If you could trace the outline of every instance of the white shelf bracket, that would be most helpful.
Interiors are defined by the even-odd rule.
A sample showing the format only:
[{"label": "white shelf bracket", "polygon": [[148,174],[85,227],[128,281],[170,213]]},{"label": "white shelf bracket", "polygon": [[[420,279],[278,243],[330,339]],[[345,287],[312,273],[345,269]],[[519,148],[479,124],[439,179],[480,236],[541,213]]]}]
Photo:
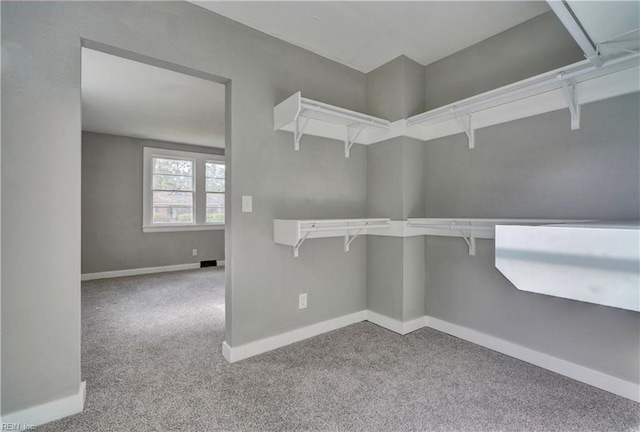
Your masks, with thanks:
[{"label": "white shelf bracket", "polygon": [[359,229],[356,234],[352,236],[349,235],[348,230],[345,236],[344,243],[344,248],[345,252],[349,252],[350,248],[350,244],[362,233],[362,229]]},{"label": "white shelf bracket", "polygon": [[467,136],[469,144],[469,149],[475,149],[475,133],[472,127],[472,117],[469,113],[467,122],[466,123],[457,110],[453,107],[449,110],[456,116],[461,127]]},{"label": "white shelf bracket", "polygon": [[465,242],[468,246],[469,250],[469,255],[471,256],[475,256],[476,254],[476,240],[474,235],[472,231],[467,231],[467,235],[464,230],[459,230],[460,233]]},{"label": "white shelf bracket", "polygon": [[461,236],[467,245],[469,249],[469,256],[476,256],[476,240],[473,232],[470,225],[468,230],[464,230],[462,226],[458,226],[454,220],[449,228],[454,230],[458,230]]},{"label": "white shelf bracket", "polygon": [[561,82],[565,99],[569,108],[571,117],[571,129],[576,130],[580,128],[580,107],[577,103],[577,94],[576,85],[574,81],[564,79],[563,73],[558,74],[558,78]]},{"label": "white shelf bracket", "polygon": [[299,249],[304,242],[307,238],[309,234],[309,232],[306,232],[298,241],[293,247],[293,254],[294,258],[298,257],[299,255]]},{"label": "white shelf bracket", "polygon": [[[362,127],[358,128],[348,127],[346,128],[345,151],[345,158],[349,158],[350,154],[350,150],[353,145],[354,145],[356,140],[363,129]],[[351,130],[355,128],[355,134],[352,139],[351,137]]]},{"label": "white shelf bracket", "polygon": [[309,119],[298,115],[295,120],[294,143],[294,150],[299,152],[300,146],[300,139],[302,138],[304,130],[308,123]]}]

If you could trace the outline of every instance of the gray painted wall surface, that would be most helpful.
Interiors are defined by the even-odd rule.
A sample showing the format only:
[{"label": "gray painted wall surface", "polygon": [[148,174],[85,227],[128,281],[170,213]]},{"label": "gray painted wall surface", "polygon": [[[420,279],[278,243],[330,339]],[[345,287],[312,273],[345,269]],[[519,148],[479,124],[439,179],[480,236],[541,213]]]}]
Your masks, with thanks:
[{"label": "gray painted wall surface", "polygon": [[[638,129],[639,107],[638,93],[582,106],[582,129],[571,132],[568,110],[557,111],[476,131],[476,149],[469,150],[463,134],[427,142],[425,154],[425,195],[427,217],[565,218],[610,219],[640,219],[640,133]],[[427,281],[426,308],[427,314],[634,382],[639,382],[640,340],[640,313],[519,291],[494,268],[494,241],[478,240],[477,257],[470,257],[463,239],[426,237],[426,263]]]},{"label": "gray painted wall surface", "polygon": [[425,315],[425,297],[426,271],[424,263],[426,259],[425,250],[425,242],[423,236],[417,237],[410,237],[402,239],[403,254],[402,255],[403,259],[402,263],[403,269],[403,300],[402,321],[408,321]]},{"label": "gray painted wall surface", "polygon": [[[355,146],[349,159],[344,159],[342,142],[303,137],[301,152],[294,152],[292,134],[273,131],[273,106],[298,90],[310,98],[359,111],[365,110],[366,79],[363,74],[184,2],[138,2],[2,3],[2,147],[2,414],[8,413],[76,393],[80,383],[81,167],[80,44],[84,38],[231,79],[229,145],[226,149],[228,185],[226,248],[227,274],[227,342],[233,346],[363,309],[365,305],[365,242],[356,239],[349,254],[341,253],[341,239],[311,241],[303,246],[300,259],[294,259],[290,248],[273,244],[272,218],[363,216],[366,212],[366,154],[363,146]],[[241,194],[254,196],[254,213],[241,213]],[[309,309],[297,311],[298,293],[309,292]],[[30,265],[35,250],[43,258],[36,267]]]},{"label": "gray painted wall surface", "polygon": [[402,55],[366,74],[367,80],[367,103],[369,114],[392,121],[406,118],[424,111],[424,94],[425,90],[424,67],[406,56]]},{"label": "gray painted wall surface", "polygon": [[[82,133],[82,273],[89,273],[190,263],[198,263],[204,260],[224,260],[224,230],[206,231],[151,233],[142,233],[143,173],[143,147],[151,147],[223,155],[225,150],[88,132]],[[198,256],[192,257],[193,248],[198,249]]]},{"label": "gray painted wall surface", "polygon": [[424,156],[425,143],[408,137],[403,137],[402,156],[403,165],[401,174],[402,178],[402,219],[424,217],[425,202],[424,199],[424,168],[423,164]]},{"label": "gray painted wall surface", "polygon": [[366,303],[367,309],[393,319],[403,320],[404,298],[403,288],[404,280],[404,239],[391,237],[367,235],[367,280]]},{"label": "gray painted wall surface", "polygon": [[404,207],[404,193],[403,188],[404,178],[403,174],[404,166],[404,137],[399,137],[367,146],[367,217],[385,217],[395,220],[403,219]]},{"label": "gray painted wall surface", "polygon": [[573,63],[584,59],[582,52],[552,11],[541,15],[429,65],[425,69],[425,110],[430,110],[445,105]]},{"label": "gray painted wall surface", "polygon": [[[424,269],[424,240],[383,237],[369,235],[367,241],[367,309],[400,321],[405,321],[424,315],[425,274]],[[423,154],[425,143],[406,137],[400,137],[367,146],[367,211],[369,217],[388,217],[394,220],[402,220],[408,217],[422,217],[424,212]],[[401,56],[367,74],[367,105],[370,113],[393,121],[409,117],[423,111],[424,99],[424,67],[405,56]]]}]

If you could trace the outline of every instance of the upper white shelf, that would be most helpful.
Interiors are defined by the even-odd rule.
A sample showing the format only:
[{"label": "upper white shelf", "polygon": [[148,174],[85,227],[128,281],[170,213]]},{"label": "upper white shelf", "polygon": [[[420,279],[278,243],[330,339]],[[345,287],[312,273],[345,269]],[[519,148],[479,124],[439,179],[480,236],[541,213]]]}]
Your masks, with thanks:
[{"label": "upper white shelf", "polygon": [[639,91],[640,87],[638,79],[639,54],[631,54],[609,59],[600,67],[593,66],[590,61],[586,60],[548,72],[475,96],[416,115],[406,120],[407,129],[416,129],[415,126],[422,126],[422,139],[427,140],[462,132],[467,134],[470,148],[474,148],[474,130],[480,128],[556,110],[568,107],[571,117],[571,129],[580,128],[580,105]]},{"label": "upper white shelf", "polygon": [[346,158],[354,143],[368,145],[402,136],[426,141],[463,132],[467,134],[470,149],[475,146],[475,130],[486,127],[562,109],[569,109],[571,117],[571,129],[577,129],[580,125],[580,111],[582,105],[640,91],[640,62],[638,54],[629,54],[605,60],[601,67],[594,67],[590,61],[586,60],[551,71],[405,119],[392,122],[305,98],[298,92],[274,107],[274,130],[284,130],[294,133],[294,148],[298,151],[301,137],[306,134],[344,141]]},{"label": "upper white shelf", "polygon": [[391,124],[389,121],[302,97],[300,91],[293,95],[274,107],[274,131],[281,130],[292,132],[294,136],[294,149],[299,151],[300,139],[304,134],[340,140],[345,142],[345,157],[349,157],[350,150],[354,143],[369,143],[362,139],[361,132],[366,129],[389,129]]},{"label": "upper white shelf", "polygon": [[311,238],[344,237],[344,246],[345,252],[349,250],[350,245],[357,236],[367,234],[370,230],[383,229],[387,229],[391,226],[389,218],[364,218],[360,219],[328,219],[306,220],[290,220],[274,219],[274,242],[280,244],[293,246],[294,257],[298,256],[300,247],[306,239]]}]

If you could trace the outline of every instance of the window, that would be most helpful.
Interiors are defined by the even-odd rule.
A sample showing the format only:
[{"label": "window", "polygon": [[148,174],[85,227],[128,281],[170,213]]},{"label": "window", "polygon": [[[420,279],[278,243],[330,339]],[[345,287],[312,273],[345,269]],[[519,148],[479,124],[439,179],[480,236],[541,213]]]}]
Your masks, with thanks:
[{"label": "window", "polygon": [[225,166],[223,163],[215,162],[208,162],[205,164],[206,168],[206,176],[205,180],[206,188],[206,222],[211,223],[219,222],[224,223],[225,213]]},{"label": "window", "polygon": [[162,224],[193,223],[194,197],[194,160],[171,159],[163,157],[152,157],[152,208],[153,212],[152,219],[152,224]]},{"label": "window", "polygon": [[161,149],[146,147],[144,151],[143,206],[143,232],[150,232],[217,229],[224,229],[225,213],[225,173],[224,156]]}]

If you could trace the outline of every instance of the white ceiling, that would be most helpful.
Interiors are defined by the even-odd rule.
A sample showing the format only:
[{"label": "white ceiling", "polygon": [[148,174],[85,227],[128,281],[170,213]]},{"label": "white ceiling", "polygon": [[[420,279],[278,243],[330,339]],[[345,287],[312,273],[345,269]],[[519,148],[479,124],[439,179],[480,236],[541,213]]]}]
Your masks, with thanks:
[{"label": "white ceiling", "polygon": [[431,63],[550,10],[545,1],[386,1],[374,2],[346,1],[342,2],[324,1],[193,1],[193,3],[248,26],[366,73],[403,54],[424,65]]},{"label": "white ceiling", "polygon": [[224,147],[225,105],[225,89],[224,85],[100,52],[83,48],[82,53],[82,129],[87,131],[213,147]]}]

